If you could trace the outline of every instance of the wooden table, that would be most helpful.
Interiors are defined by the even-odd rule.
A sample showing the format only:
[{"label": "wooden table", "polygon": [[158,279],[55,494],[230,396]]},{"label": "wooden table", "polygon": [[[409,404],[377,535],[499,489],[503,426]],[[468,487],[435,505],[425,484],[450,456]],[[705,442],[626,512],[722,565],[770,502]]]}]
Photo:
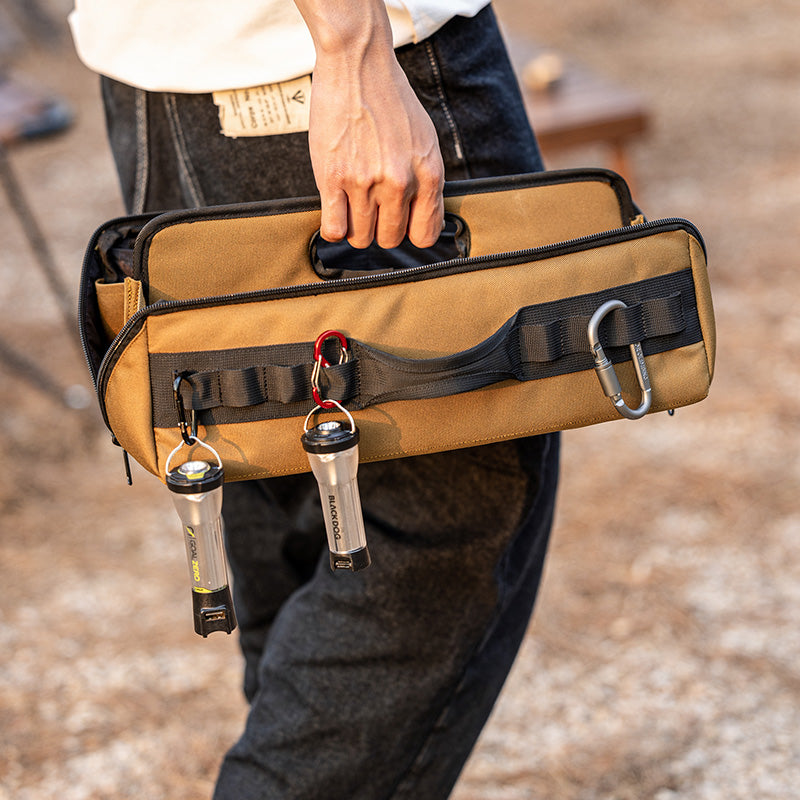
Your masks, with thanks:
[{"label": "wooden table", "polygon": [[539,44],[508,35],[508,47],[512,62],[519,77],[525,105],[545,159],[550,155],[583,145],[602,143],[609,151],[609,167],[625,177],[629,184],[633,184],[633,172],[629,157],[629,144],[648,130],[649,114],[645,102],[637,92],[606,79],[580,64],[557,54],[562,66],[562,76],[549,89],[533,89],[526,85],[523,76],[527,65],[544,54],[555,52]]}]

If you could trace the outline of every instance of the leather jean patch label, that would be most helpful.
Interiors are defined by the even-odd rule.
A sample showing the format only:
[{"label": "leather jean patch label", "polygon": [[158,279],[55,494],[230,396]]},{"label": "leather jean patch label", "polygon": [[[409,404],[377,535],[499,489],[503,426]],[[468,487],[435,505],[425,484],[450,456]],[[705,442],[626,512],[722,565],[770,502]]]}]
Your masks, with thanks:
[{"label": "leather jean patch label", "polygon": [[307,75],[289,81],[248,88],[213,92],[213,99],[219,110],[220,132],[230,138],[265,136],[307,131],[309,127],[309,114],[311,87],[311,75]]}]

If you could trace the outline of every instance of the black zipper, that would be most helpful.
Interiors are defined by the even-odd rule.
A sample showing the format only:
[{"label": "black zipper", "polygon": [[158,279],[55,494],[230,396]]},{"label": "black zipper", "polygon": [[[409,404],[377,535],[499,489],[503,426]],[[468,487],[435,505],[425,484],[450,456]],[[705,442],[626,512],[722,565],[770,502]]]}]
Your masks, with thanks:
[{"label": "black zipper", "polygon": [[497,254],[452,259],[444,262],[401,269],[374,275],[365,275],[306,284],[184,300],[159,301],[135,313],[125,324],[104,356],[98,372],[96,386],[104,419],[108,425],[104,400],[107,379],[115,364],[117,355],[126,347],[131,336],[137,333],[148,317],[180,310],[272,300],[332,293],[354,289],[369,288],[464,273],[484,268],[490,263],[494,269],[531,261],[537,261],[568,254],[595,246],[604,246],[640,238],[656,231],[684,230],[698,240],[705,254],[705,246],[701,234],[690,221],[680,218],[669,218],[637,224],[548,245]]}]

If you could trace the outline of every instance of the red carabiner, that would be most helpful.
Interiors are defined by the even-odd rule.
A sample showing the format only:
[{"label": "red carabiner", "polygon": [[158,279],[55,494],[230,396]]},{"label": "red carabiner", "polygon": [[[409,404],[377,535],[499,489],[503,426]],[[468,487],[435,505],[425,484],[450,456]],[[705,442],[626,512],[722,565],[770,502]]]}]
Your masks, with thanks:
[{"label": "red carabiner", "polygon": [[331,366],[330,362],[322,355],[321,349],[325,341],[331,338],[337,338],[341,347],[341,351],[339,360],[339,364],[347,363],[349,359],[349,352],[347,348],[347,339],[341,332],[333,330],[328,330],[318,336],[315,342],[313,354],[314,358],[314,367],[311,378],[312,388],[312,396],[316,404],[323,409],[330,409],[336,407],[332,401],[324,400],[320,394],[318,381],[319,381],[320,370]]},{"label": "red carabiner", "polygon": [[322,356],[321,349],[324,342],[331,338],[337,338],[341,346],[341,354],[339,363],[346,363],[348,355],[347,344],[347,339],[341,332],[333,330],[328,330],[317,337],[314,346],[314,361],[320,363],[322,367],[329,367],[330,363]]}]

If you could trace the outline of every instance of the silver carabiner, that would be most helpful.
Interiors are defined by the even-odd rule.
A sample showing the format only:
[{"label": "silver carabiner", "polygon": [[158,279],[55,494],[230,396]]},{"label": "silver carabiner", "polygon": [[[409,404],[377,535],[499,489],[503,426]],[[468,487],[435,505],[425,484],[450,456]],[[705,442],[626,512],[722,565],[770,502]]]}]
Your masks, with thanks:
[{"label": "silver carabiner", "polygon": [[619,308],[627,308],[626,304],[619,300],[610,300],[601,305],[591,317],[588,327],[588,339],[594,362],[594,367],[603,390],[621,416],[631,419],[639,419],[649,411],[652,400],[652,391],[640,341],[629,346],[632,356],[633,365],[642,394],[641,402],[638,408],[632,409],[625,402],[622,396],[622,389],[613,364],[605,354],[599,338],[599,327],[601,322],[608,313]]}]

